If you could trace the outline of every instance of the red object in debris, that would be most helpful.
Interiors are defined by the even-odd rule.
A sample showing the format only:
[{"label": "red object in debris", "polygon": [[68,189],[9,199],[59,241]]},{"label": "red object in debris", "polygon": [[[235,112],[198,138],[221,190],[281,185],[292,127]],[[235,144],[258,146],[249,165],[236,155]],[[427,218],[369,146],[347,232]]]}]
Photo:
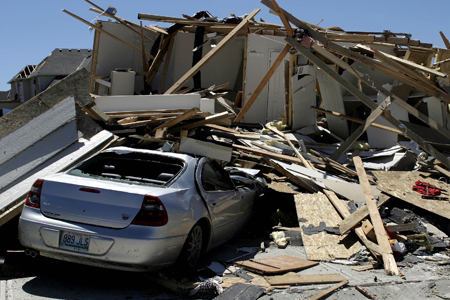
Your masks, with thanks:
[{"label": "red object in debris", "polygon": [[413,185],[412,190],[416,191],[424,195],[426,195],[437,196],[441,194],[441,189],[433,185],[419,180],[420,181],[416,181],[414,187]]}]

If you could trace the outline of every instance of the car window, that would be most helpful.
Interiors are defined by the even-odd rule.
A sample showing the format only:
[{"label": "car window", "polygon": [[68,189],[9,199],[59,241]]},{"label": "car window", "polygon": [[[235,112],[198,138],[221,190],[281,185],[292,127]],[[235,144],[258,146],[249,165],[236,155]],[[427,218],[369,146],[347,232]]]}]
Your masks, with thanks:
[{"label": "car window", "polygon": [[234,190],[234,186],[227,172],[222,168],[214,161],[208,161],[203,164],[202,175],[201,183],[205,191],[215,191]]}]

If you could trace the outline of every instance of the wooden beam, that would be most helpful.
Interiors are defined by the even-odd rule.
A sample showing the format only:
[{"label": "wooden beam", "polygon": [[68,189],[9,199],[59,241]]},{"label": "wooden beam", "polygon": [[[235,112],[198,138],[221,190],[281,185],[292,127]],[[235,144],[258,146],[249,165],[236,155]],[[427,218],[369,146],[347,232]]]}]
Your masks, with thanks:
[{"label": "wooden beam", "polygon": [[399,275],[399,271],[390,245],[389,240],[380,215],[369,183],[367,179],[366,173],[364,168],[360,157],[356,155],[353,159],[355,166],[359,176],[360,184],[363,190],[371,221],[374,229],[378,244],[381,247],[383,260],[384,268],[387,273],[391,275]]},{"label": "wooden beam", "polygon": [[241,29],[246,26],[251,19],[260,11],[260,9],[256,9],[246,16],[228,35],[227,35],[211,50],[195,65],[184,75],[170,88],[164,94],[171,94],[175,93],[190,79],[213,57],[227,44],[232,40],[239,31]]},{"label": "wooden beam", "polygon": [[[146,79],[147,84],[151,85],[151,84],[153,80],[156,75],[161,63],[162,63],[164,57],[168,51],[170,43],[171,43],[174,38],[176,32],[164,38],[164,41],[157,53],[157,54],[153,60],[152,63],[147,72]],[[161,36],[161,40],[162,42],[162,38]]]},{"label": "wooden beam", "polygon": [[265,86],[277,69],[285,57],[289,52],[289,49],[292,47],[288,44],[286,44],[276,59],[252,94],[241,110],[238,115],[235,119],[234,122],[239,122],[244,116],[248,111],[256,100]]},{"label": "wooden beam", "polygon": [[190,117],[200,111],[197,107],[193,107],[195,108],[190,109],[179,116],[162,124],[155,128],[150,131],[149,134],[153,134],[155,132],[159,129],[164,128],[166,128],[166,130],[171,127]]},{"label": "wooden beam", "polygon": [[257,149],[243,146],[235,144],[232,144],[233,148],[234,148],[252,153],[272,158],[280,160],[298,164],[303,166],[303,162],[298,158],[290,156],[262,150]]},{"label": "wooden beam", "polygon": [[[95,29],[100,31],[105,34],[117,41],[134,50],[140,53],[143,51],[139,48],[119,38],[105,30],[95,25],[68,11],[64,9],[62,9],[62,11],[84,23]],[[149,53],[145,53],[147,58],[155,59],[154,58],[154,57],[150,54]]]},{"label": "wooden beam", "polygon": [[386,109],[391,105],[391,98],[387,97],[376,109],[371,112],[371,113],[364,122],[364,123],[359,126],[342,144],[331,156],[331,159],[338,160],[357,140],[378,117],[383,114]]},{"label": "wooden beam", "polygon": [[91,63],[90,77],[89,92],[92,93],[94,92],[95,84],[95,79],[94,77],[96,72],[98,56],[99,43],[100,39],[100,34],[101,34],[99,30],[95,29],[92,58]]},{"label": "wooden beam", "polygon": [[294,34],[293,30],[285,16],[282,12],[280,8],[275,0],[271,0],[272,5],[275,7],[275,10],[280,18],[285,28],[288,35],[291,36]]}]

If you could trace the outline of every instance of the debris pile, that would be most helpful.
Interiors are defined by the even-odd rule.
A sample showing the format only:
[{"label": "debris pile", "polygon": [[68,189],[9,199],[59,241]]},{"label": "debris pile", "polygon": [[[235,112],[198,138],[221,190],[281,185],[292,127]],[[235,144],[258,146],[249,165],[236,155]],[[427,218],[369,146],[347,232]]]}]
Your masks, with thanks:
[{"label": "debris pile", "polygon": [[[256,21],[257,9],[245,16],[219,19],[206,12],[180,18],[139,14],[139,20],[174,23],[168,28],[133,23],[86,0],[95,7],[90,9],[114,20],[93,24],[67,11],[63,11],[89,25],[95,32],[90,74],[83,79],[90,82],[83,93],[90,93],[89,100],[75,100],[82,111],[77,113],[95,120],[97,131],[103,130],[114,134],[114,144],[207,156],[231,165],[262,170],[269,182],[269,189],[282,195],[290,195],[295,204],[296,226],[285,227],[288,211],[274,213],[273,238],[277,247],[282,249],[300,239],[308,260],[291,257],[277,257],[233,262],[233,266],[252,271],[239,276],[241,270],[226,264],[234,279],[210,280],[201,287],[211,286],[217,295],[224,289],[224,294],[249,289],[247,282],[262,287],[249,291],[256,299],[263,292],[279,286],[325,283],[339,283],[313,298],[318,299],[347,284],[349,280],[338,274],[299,275],[295,272],[323,261],[353,264],[358,272],[382,266],[388,274],[402,276],[402,269],[417,261],[435,261],[448,265],[450,258],[444,251],[448,248],[450,209],[448,184],[450,164],[449,158],[450,49],[441,49],[414,39],[408,33],[345,31],[337,27],[323,28],[298,19],[278,6],[275,1],[261,0],[263,4],[280,17],[282,25]],[[9,204],[1,215],[21,213]],[[15,111],[0,118],[4,122],[11,121]],[[18,192],[16,208],[23,194]],[[297,235],[285,236],[283,232],[293,232]],[[270,50],[274,44],[278,45],[275,52]],[[43,93],[58,89],[56,85]],[[199,286],[193,295],[202,290]]]}]

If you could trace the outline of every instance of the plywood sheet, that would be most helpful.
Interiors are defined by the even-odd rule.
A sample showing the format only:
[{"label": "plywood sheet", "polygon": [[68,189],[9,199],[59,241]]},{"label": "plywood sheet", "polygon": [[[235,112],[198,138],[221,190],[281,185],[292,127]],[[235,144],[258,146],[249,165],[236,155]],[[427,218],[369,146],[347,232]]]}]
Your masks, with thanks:
[{"label": "plywood sheet", "polygon": [[339,274],[315,274],[299,275],[290,271],[289,273],[283,275],[275,276],[265,276],[265,280],[273,286],[280,285],[302,285],[313,284],[332,283],[343,282],[346,278]]},{"label": "plywood sheet", "polygon": [[[350,237],[346,239],[340,244],[341,239],[339,235],[329,234],[325,232],[321,232],[313,235],[308,235],[304,234],[302,229],[302,236],[305,252],[309,260],[323,260],[346,259],[350,257],[360,249],[361,245],[355,238]],[[320,193],[310,194],[303,193],[294,196],[298,218],[307,221],[300,223],[300,227],[310,225],[319,226],[320,222],[325,222],[327,226],[333,227],[340,223],[342,219],[324,194]]]},{"label": "plywood sheet", "polygon": [[446,218],[450,218],[450,202],[441,200],[422,199],[421,194],[412,190],[412,188],[417,180],[423,181],[434,185],[442,189],[443,192],[441,196],[450,198],[449,189],[444,182],[433,179],[426,173],[415,171],[416,172],[393,171],[373,171],[373,173],[378,179],[378,183],[377,188],[389,195],[396,197],[404,201],[421,208]]},{"label": "plywood sheet", "polygon": [[237,261],[236,264],[251,270],[254,272],[261,274],[276,274],[299,270],[311,267],[318,264],[318,263],[286,255],[268,258],[247,260],[245,261]]}]

